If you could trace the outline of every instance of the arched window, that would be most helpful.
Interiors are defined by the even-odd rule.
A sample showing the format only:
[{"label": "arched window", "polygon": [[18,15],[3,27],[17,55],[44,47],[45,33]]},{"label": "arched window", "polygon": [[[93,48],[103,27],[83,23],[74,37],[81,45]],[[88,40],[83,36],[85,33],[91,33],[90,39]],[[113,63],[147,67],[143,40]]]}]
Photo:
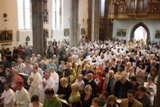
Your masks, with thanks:
[{"label": "arched window", "polygon": [[32,27],[31,26],[31,4],[30,0],[17,0],[18,4],[18,25],[19,29],[23,29],[24,30],[29,29],[29,31]]},{"label": "arched window", "polygon": [[52,24],[53,28],[57,29],[61,29],[62,27],[62,0],[52,0],[52,15],[53,13],[52,18]]},{"label": "arched window", "polygon": [[104,17],[105,13],[105,0],[101,0],[101,17]]},{"label": "arched window", "polygon": [[137,40],[142,40],[140,39],[146,40],[147,38],[147,33],[145,29],[143,28],[145,27],[140,26],[135,30],[134,35],[134,39]]}]

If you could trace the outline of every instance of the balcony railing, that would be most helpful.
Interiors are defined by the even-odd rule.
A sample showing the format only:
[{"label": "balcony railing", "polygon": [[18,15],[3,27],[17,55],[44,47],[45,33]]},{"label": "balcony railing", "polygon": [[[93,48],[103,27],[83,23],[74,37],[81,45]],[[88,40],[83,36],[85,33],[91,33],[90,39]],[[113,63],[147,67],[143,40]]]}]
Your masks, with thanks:
[{"label": "balcony railing", "polygon": [[[131,2],[127,3],[129,2],[119,2],[111,1],[109,8],[109,14],[109,18],[113,18],[113,17],[118,18],[120,17],[116,17],[121,14],[121,16],[124,15],[122,16],[127,15],[124,17],[127,17],[125,18],[134,16],[139,17],[145,17],[152,14],[152,18],[154,13],[155,14],[157,15],[155,17],[160,19],[160,2],[149,2],[147,1],[146,3],[146,0],[127,0]],[[110,17],[111,14],[112,17]]]}]

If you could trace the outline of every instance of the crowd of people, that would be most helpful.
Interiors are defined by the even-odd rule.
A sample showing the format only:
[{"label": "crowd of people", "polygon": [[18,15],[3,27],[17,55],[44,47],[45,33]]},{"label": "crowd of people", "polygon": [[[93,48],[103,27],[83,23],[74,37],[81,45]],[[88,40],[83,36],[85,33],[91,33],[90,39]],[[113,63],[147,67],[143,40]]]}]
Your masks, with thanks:
[{"label": "crowd of people", "polygon": [[0,52],[1,53],[0,72],[0,83],[1,103],[3,103],[5,107],[73,107],[154,107],[155,98],[157,91],[159,64],[160,48],[160,43],[146,43],[142,40],[136,41],[137,40],[128,41],[128,42],[121,40],[111,40],[91,42],[86,43],[82,42],[77,46],[73,47],[69,46],[69,40],[64,40],[61,42],[55,40],[48,42],[47,48],[45,52],[46,56],[42,56],[39,54],[35,55],[34,50],[30,47],[28,43],[24,46],[15,47],[12,53],[9,48],[5,49],[3,46]]}]

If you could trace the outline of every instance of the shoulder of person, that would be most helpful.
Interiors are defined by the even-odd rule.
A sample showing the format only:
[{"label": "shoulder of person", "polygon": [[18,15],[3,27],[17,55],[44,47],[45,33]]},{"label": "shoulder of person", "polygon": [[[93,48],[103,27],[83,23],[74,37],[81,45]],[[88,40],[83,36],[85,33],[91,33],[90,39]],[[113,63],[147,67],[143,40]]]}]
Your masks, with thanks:
[{"label": "shoulder of person", "polygon": [[142,106],[142,103],[137,100],[135,100],[135,104],[136,102],[137,104]]},{"label": "shoulder of person", "polygon": [[128,99],[126,98],[121,100],[123,101],[121,102],[126,102],[127,101],[128,103]]}]

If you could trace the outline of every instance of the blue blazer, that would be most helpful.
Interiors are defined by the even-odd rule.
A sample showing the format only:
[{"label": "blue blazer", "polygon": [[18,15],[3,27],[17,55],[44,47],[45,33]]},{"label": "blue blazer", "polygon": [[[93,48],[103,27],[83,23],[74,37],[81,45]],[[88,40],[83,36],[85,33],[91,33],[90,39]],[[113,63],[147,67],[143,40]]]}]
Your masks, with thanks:
[{"label": "blue blazer", "polygon": [[46,70],[50,70],[51,67],[52,66],[53,66],[55,71],[57,72],[57,68],[56,64],[52,63],[52,65],[50,67],[50,64],[47,64],[46,69]]}]

